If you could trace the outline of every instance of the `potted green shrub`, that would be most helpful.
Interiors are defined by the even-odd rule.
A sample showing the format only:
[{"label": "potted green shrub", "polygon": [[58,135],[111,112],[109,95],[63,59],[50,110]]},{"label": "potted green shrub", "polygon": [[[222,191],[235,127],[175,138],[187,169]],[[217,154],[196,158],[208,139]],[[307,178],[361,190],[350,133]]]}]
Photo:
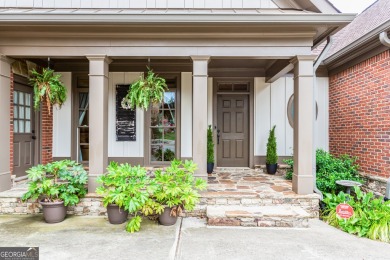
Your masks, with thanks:
[{"label": "potted green shrub", "polygon": [[63,160],[45,164],[47,165],[38,165],[31,168],[27,171],[28,175],[28,191],[22,196],[22,200],[25,201],[29,199],[36,200],[42,205],[44,218],[47,223],[57,223],[63,221],[66,215],[66,206],[70,205],[74,205],[79,202],[80,198],[84,197],[87,192],[86,185],[88,179],[87,174],[82,165],[78,164],[73,161],[67,160]]},{"label": "potted green shrub", "polygon": [[97,188],[96,193],[103,195],[103,204],[107,209],[108,219],[111,224],[120,224],[126,221],[129,213],[133,214],[133,216],[126,226],[126,230],[132,233],[140,230],[142,219],[141,215],[148,215],[161,212],[163,210],[162,206],[154,201],[151,197],[156,187],[155,181],[147,176],[147,172],[145,168],[138,166],[133,167],[128,164],[119,164],[115,162],[111,162],[107,169],[107,174],[99,176],[98,180],[102,185]]},{"label": "potted green shrub", "polygon": [[54,75],[54,71],[48,68],[44,68],[41,74],[35,70],[31,71],[32,76],[30,79],[30,83],[34,89],[34,109],[39,110],[42,101],[47,107],[50,115],[51,111],[51,107],[56,105],[61,107],[66,100],[67,96],[67,89],[60,80],[61,75],[59,74]]},{"label": "potted green shrub", "polygon": [[167,89],[167,85],[165,79],[160,77],[156,74],[149,68],[148,69],[147,76],[142,75],[139,79],[130,85],[129,90],[127,94],[123,99],[121,103],[122,108],[127,109],[133,109],[138,108],[146,110],[148,109],[151,103],[158,103],[162,101],[164,94]]},{"label": "potted green shrub", "polygon": [[163,225],[172,225],[176,223],[177,218],[183,210],[190,211],[194,209],[196,204],[199,202],[200,195],[198,190],[205,190],[207,183],[202,179],[198,178],[194,178],[193,174],[197,167],[195,163],[191,161],[187,161],[183,162],[179,160],[172,160],[170,167],[166,168],[165,171],[157,170],[155,173],[155,179],[157,186],[154,192],[154,198],[156,202],[164,206],[164,210],[162,214],[159,215],[159,222]]},{"label": "potted green shrub", "polygon": [[276,125],[270,130],[269,135],[269,136],[267,144],[266,163],[267,174],[275,174],[277,169],[278,156],[277,155],[277,145],[276,141],[275,132]]},{"label": "potted green shrub", "polygon": [[210,125],[208,126],[207,135],[207,173],[210,174],[213,172],[214,166],[214,150],[213,133],[212,126]]}]

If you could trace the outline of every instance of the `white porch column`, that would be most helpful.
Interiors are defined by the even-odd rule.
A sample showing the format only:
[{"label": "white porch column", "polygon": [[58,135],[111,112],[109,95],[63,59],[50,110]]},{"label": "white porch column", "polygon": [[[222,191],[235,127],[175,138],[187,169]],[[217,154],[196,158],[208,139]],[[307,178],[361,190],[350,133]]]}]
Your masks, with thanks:
[{"label": "white porch column", "polygon": [[88,190],[90,193],[94,193],[98,185],[96,182],[96,178],[100,175],[106,172],[106,168],[108,164],[108,81],[109,65],[112,61],[105,55],[88,55],[89,63],[89,141],[89,169]]},{"label": "white porch column", "polygon": [[10,82],[11,66],[12,60],[0,54],[0,122],[2,122],[2,127],[0,127],[0,145],[1,149],[0,158],[0,191],[4,191],[11,188],[10,156],[10,92],[10,88],[11,80]]},{"label": "white porch column", "polygon": [[313,149],[314,141],[314,127],[315,107],[314,94],[313,63],[316,56],[310,55],[306,56],[296,56],[291,62],[294,66],[294,148],[293,152],[294,156],[294,169],[292,187],[294,192],[298,194],[309,194],[313,193],[313,166],[315,154]]},{"label": "white porch column", "polygon": [[198,165],[198,169],[194,175],[206,179],[207,177],[207,98],[208,90],[207,92],[208,80],[208,63],[211,56],[191,56],[193,63],[193,132],[193,161]]}]

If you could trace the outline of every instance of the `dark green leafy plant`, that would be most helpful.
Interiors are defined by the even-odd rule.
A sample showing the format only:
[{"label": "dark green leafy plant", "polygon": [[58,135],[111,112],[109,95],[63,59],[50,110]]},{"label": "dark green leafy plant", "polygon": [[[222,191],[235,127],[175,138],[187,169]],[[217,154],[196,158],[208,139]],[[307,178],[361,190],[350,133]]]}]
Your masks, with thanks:
[{"label": "dark green leafy plant", "polygon": [[294,163],[293,159],[286,159],[282,161],[287,164],[289,167],[288,169],[287,167],[285,178],[288,180],[292,180],[293,172],[293,167]]},{"label": "dark green leafy plant", "polygon": [[144,75],[140,76],[140,79],[132,83],[127,94],[123,99],[121,103],[123,109],[131,109],[140,108],[146,110],[149,108],[150,103],[158,103],[162,101],[164,94],[167,89],[167,85],[165,79],[160,77],[156,74],[149,68],[148,69],[147,75],[145,78]]},{"label": "dark green leafy plant", "polygon": [[[357,157],[351,157],[347,155],[343,155],[338,158],[323,150],[319,149],[316,152],[316,180],[317,186],[322,192],[327,193],[337,193],[343,189],[335,183],[338,180],[350,180],[355,181],[362,182],[358,172],[358,167],[359,167],[356,163]],[[283,161],[291,167],[287,171],[285,178],[291,180],[293,171],[293,159],[288,159]]]},{"label": "dark green leafy plant", "polygon": [[207,135],[207,163],[214,163],[214,150],[213,133],[212,126],[210,125],[208,126]]},{"label": "dark green leafy plant", "polygon": [[44,102],[47,107],[50,115],[51,111],[51,107],[55,105],[61,106],[66,101],[67,95],[67,89],[60,80],[61,76],[60,74],[54,75],[54,71],[48,68],[44,68],[41,74],[35,70],[31,70],[32,76],[30,79],[30,83],[34,89],[34,109],[39,110],[41,102]]},{"label": "dark green leafy plant", "polygon": [[[355,187],[354,190],[356,196],[352,196],[341,192],[338,195],[327,193],[326,192],[324,201],[326,208],[322,214],[323,219],[329,224],[349,233],[357,235],[361,237],[367,237],[371,239],[378,240],[385,242],[390,242],[390,201],[384,202],[382,198],[375,198],[372,192],[366,193],[362,192],[359,187]],[[354,210],[354,215],[348,219],[341,219],[336,213],[336,206],[341,203],[348,203]]]},{"label": "dark green leafy plant", "polygon": [[22,200],[25,201],[29,199],[35,200],[39,199],[45,202],[55,202],[64,201],[64,206],[78,204],[80,198],[84,197],[87,192],[86,185],[88,179],[87,174],[82,165],[77,164],[73,161],[67,160],[63,160],[45,164],[47,165],[38,165],[27,170],[29,183],[28,191],[22,196]]},{"label": "dark green leafy plant", "polygon": [[106,207],[110,204],[116,204],[135,216],[127,223],[126,228],[127,231],[132,233],[140,230],[142,219],[141,215],[147,216],[155,213],[160,213],[163,211],[163,207],[154,201],[151,197],[157,188],[156,182],[148,177],[147,174],[146,169],[140,166],[132,166],[128,164],[119,164],[115,162],[111,162],[107,169],[107,174],[98,177],[98,182],[103,184],[97,188],[96,192],[104,196],[103,201],[104,206]]},{"label": "dark green leafy plant", "polygon": [[187,161],[183,162],[179,160],[175,160],[171,162],[170,167],[166,168],[165,171],[157,170],[155,173],[155,180],[157,184],[157,188],[154,193],[154,197],[156,202],[164,206],[172,207],[171,216],[179,216],[183,209],[189,211],[193,210],[199,201],[200,195],[197,191],[206,189],[207,183],[202,179],[198,178],[194,178],[193,174],[197,167],[195,163],[191,161]]},{"label": "dark green leafy plant", "polygon": [[270,130],[269,135],[268,141],[267,143],[266,162],[268,164],[275,164],[278,162],[277,149],[277,145],[276,141],[275,132],[276,125]]},{"label": "dark green leafy plant", "polygon": [[153,155],[155,156],[156,160],[156,161],[173,161],[175,158],[175,154],[172,150],[168,149],[165,149],[164,152],[164,160],[163,159],[163,152],[161,148],[160,148],[156,150],[156,151]]}]

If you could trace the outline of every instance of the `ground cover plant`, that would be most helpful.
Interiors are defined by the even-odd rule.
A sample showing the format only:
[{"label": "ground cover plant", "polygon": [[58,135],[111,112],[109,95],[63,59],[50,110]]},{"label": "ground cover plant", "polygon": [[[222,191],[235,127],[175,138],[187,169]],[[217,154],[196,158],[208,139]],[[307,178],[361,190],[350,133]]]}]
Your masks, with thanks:
[{"label": "ground cover plant", "polygon": [[[382,197],[376,199],[372,192],[366,193],[362,191],[359,187],[355,187],[354,191],[355,195],[348,195],[341,191],[338,195],[327,193],[325,194],[325,198],[323,201],[326,205],[325,209],[322,213],[322,217],[325,222],[346,232],[357,235],[360,237],[366,237],[374,240],[378,240],[389,243],[390,241],[390,201],[385,202]],[[336,206],[341,203],[347,203],[354,209],[354,213],[352,217],[348,219],[341,219],[336,213]]]},{"label": "ground cover plant", "polygon": [[[325,193],[333,193],[337,194],[338,192],[342,191],[343,188],[336,184],[336,180],[350,180],[359,182],[363,182],[359,175],[358,170],[359,167],[356,163],[357,158],[346,155],[343,155],[338,158],[323,150],[319,149],[316,152],[316,181],[318,189]],[[291,168],[287,170],[286,179],[292,179],[294,161],[292,159],[284,160]]]}]

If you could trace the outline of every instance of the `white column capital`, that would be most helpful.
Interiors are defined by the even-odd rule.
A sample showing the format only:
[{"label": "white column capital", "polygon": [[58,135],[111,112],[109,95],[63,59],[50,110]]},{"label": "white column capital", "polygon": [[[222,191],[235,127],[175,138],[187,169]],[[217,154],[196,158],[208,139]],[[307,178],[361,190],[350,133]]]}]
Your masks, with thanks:
[{"label": "white column capital", "polygon": [[191,56],[191,57],[193,61],[193,77],[207,77],[208,75],[208,64],[210,60],[210,56]]},{"label": "white column capital", "polygon": [[314,60],[319,56],[315,55],[299,55],[295,56],[292,60],[291,58],[290,63],[294,64],[294,65],[298,63],[298,62],[305,61],[314,62]]},{"label": "white column capital", "polygon": [[209,62],[210,61],[210,57],[212,56],[204,55],[195,55],[191,56],[191,59],[194,61],[205,61]]},{"label": "white column capital", "polygon": [[85,55],[88,60],[91,61],[103,61],[107,63],[108,64],[110,64],[112,61],[112,59],[106,55],[102,54],[93,54],[89,55]]}]

